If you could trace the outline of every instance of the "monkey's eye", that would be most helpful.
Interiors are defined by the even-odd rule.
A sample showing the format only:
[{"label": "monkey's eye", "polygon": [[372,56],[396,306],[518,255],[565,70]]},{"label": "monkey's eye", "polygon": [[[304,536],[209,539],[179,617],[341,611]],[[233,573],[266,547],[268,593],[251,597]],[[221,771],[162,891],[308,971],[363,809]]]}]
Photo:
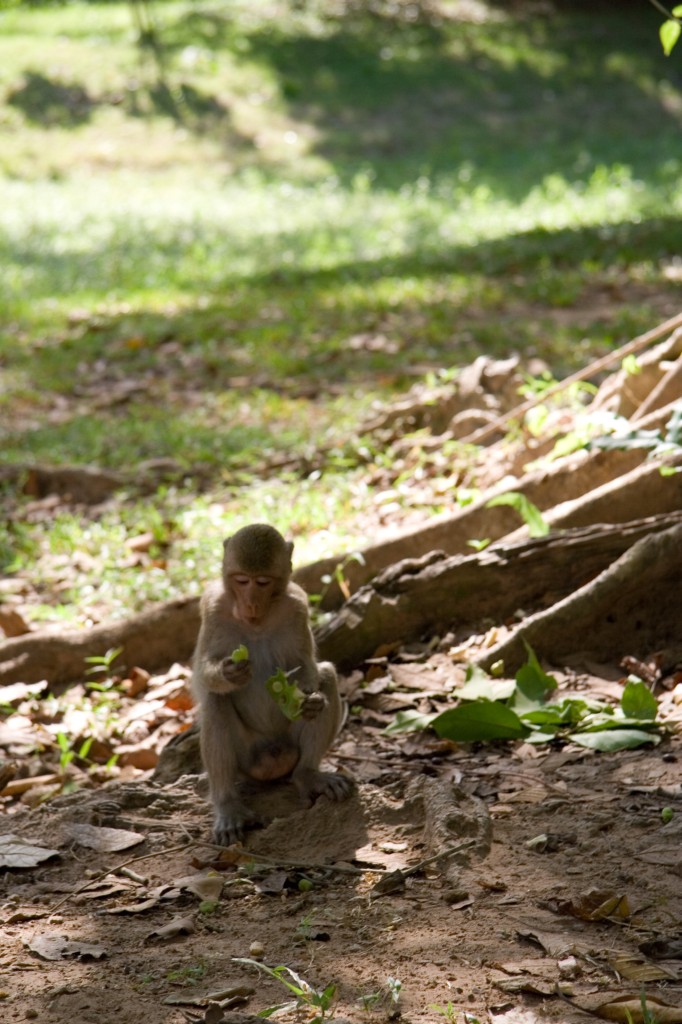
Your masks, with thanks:
[{"label": "monkey's eye", "polygon": [[261,578],[257,578],[256,581],[257,586],[263,588],[270,586],[272,582],[272,579],[268,577],[263,577]]},{"label": "monkey's eye", "polygon": [[232,577],[233,582],[238,586],[243,587],[247,586],[250,582],[250,577],[236,575]]}]

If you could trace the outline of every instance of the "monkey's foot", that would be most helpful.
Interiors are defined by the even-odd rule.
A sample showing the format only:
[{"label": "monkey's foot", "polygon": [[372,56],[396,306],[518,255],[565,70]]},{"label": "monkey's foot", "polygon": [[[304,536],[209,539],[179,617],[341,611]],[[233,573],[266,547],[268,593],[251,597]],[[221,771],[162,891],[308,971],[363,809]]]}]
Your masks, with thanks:
[{"label": "monkey's foot", "polygon": [[336,773],[330,773],[309,769],[299,769],[293,773],[292,780],[303,802],[308,805],[312,805],[318,797],[323,796],[334,802],[340,802],[346,800],[351,794],[354,788],[354,782],[347,776]]},{"label": "monkey's foot", "polygon": [[248,829],[262,827],[265,823],[262,818],[243,804],[234,804],[224,811],[216,813],[213,831],[213,839],[216,844],[222,846],[228,846],[242,841]]}]

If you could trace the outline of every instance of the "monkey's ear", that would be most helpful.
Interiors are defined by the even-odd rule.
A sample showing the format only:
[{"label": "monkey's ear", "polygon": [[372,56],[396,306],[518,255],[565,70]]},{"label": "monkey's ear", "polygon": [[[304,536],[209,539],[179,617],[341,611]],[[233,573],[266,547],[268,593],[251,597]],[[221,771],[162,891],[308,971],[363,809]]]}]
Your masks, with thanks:
[{"label": "monkey's ear", "polygon": [[289,562],[291,562],[294,545],[294,542],[286,542],[285,546]]},{"label": "monkey's ear", "polygon": [[229,543],[232,538],[228,536],[223,542],[223,548],[225,552]]}]

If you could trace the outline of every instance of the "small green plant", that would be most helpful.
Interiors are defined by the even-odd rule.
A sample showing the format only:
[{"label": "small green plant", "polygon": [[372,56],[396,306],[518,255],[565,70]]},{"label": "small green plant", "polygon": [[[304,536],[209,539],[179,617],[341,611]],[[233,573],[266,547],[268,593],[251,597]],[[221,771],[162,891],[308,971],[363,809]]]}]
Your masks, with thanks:
[{"label": "small green plant", "polygon": [[314,924],[312,914],[306,914],[300,920],[296,928],[295,934],[298,939],[309,940],[314,934],[316,930]]},{"label": "small green plant", "polygon": [[85,658],[85,662],[91,666],[87,670],[87,674],[92,675],[98,674],[107,676],[111,674],[114,661],[119,657],[123,650],[122,646],[117,648],[110,648],[104,655],[98,656],[90,656]]},{"label": "small green plant", "polygon": [[364,1011],[369,1012],[379,1005],[389,1008],[389,1019],[393,1019],[394,1013],[398,1008],[402,987],[402,982],[398,979],[388,976],[384,985],[372,992],[363,995],[358,998],[358,1001]]},{"label": "small green plant", "polygon": [[379,989],[370,993],[364,994],[359,997],[357,1001],[363,1010],[368,1013],[372,1011],[374,1007],[378,1004],[382,997],[382,993]]},{"label": "small green plant", "polygon": [[398,1005],[402,989],[402,983],[399,979],[388,976],[386,982],[386,989],[388,993],[390,1001],[395,1009]]},{"label": "small green plant", "polygon": [[220,904],[218,900],[205,900],[199,903],[199,913],[206,915],[212,915],[218,911]]},{"label": "small green plant", "polygon": [[57,743],[60,750],[60,771],[63,773],[76,756],[83,760],[87,760],[87,756],[92,745],[93,740],[92,736],[85,740],[77,750],[73,746],[71,742],[65,733],[59,732],[56,737]]},{"label": "small green plant", "polygon": [[529,536],[534,538],[548,535],[550,527],[543,517],[539,509],[521,492],[510,491],[499,495],[489,500],[486,504],[487,509],[498,506],[509,506],[518,512],[528,528]]},{"label": "small green plant", "polygon": [[481,539],[471,539],[467,541],[467,545],[473,548],[475,552],[480,552],[484,550],[491,542],[491,538],[485,538]]},{"label": "small green plant", "polygon": [[356,562],[362,565],[366,564],[363,555],[359,552],[353,552],[348,555],[340,562],[336,566],[331,574],[326,574],[321,577],[321,582],[325,585],[320,595],[316,596],[318,604],[322,601],[333,582],[337,584],[345,600],[350,599],[350,589],[345,576],[345,571],[352,562]]},{"label": "small green plant", "polygon": [[[629,425],[628,421],[619,421],[622,432],[617,429],[611,434],[601,435],[592,439],[587,445],[588,450],[594,449],[617,450],[650,449],[648,458],[658,458],[667,456],[678,457],[682,454],[682,408],[677,408],[672,414],[663,431],[659,430],[650,430],[628,429]],[[678,471],[679,467],[673,466],[661,466],[661,474],[670,475]]]},{"label": "small green plant", "polygon": [[[641,1020],[638,1020],[638,1024],[659,1024],[659,1019],[647,1006],[646,994],[643,990],[640,995],[641,1013]],[[626,1008],[626,1016],[627,1024],[636,1024],[630,1011]]]},{"label": "small green plant", "polygon": [[331,983],[321,990],[315,989],[304,979],[290,968],[283,965],[271,968],[256,960],[249,958],[233,958],[233,962],[243,963],[254,967],[281,983],[295,998],[293,1002],[268,1008],[259,1012],[258,1017],[269,1017],[278,1010],[295,1010],[304,1008],[315,1014],[309,1019],[308,1024],[322,1024],[333,1017],[333,1008],[336,991],[336,983]]},{"label": "small green plant", "polygon": [[451,1024],[456,1024],[456,1015],[454,1005],[449,1001],[445,1006],[438,1004],[431,1004],[430,1008],[436,1012]]},{"label": "small green plant", "polygon": [[242,643],[239,647],[232,652],[231,659],[234,663],[239,663],[249,660],[249,652],[247,647]]},{"label": "small green plant", "polygon": [[196,984],[204,978],[207,969],[205,964],[200,963],[195,965],[191,964],[178,969],[169,971],[166,975],[166,980],[174,985],[187,986],[192,986]]}]

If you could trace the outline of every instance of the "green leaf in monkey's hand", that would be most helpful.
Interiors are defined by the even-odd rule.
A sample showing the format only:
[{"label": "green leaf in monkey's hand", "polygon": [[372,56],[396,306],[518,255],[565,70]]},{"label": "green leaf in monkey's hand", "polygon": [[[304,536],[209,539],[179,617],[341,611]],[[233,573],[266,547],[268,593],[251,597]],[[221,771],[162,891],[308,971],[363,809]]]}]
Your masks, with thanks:
[{"label": "green leaf in monkey's hand", "polygon": [[300,717],[305,695],[295,682],[290,682],[283,669],[279,668],[266,682],[266,689],[278,705],[285,716],[290,720],[294,720]]},{"label": "green leaf in monkey's hand", "polygon": [[247,647],[243,644],[242,644],[232,652],[231,656],[231,660],[235,663],[239,663],[249,660],[249,652]]}]

